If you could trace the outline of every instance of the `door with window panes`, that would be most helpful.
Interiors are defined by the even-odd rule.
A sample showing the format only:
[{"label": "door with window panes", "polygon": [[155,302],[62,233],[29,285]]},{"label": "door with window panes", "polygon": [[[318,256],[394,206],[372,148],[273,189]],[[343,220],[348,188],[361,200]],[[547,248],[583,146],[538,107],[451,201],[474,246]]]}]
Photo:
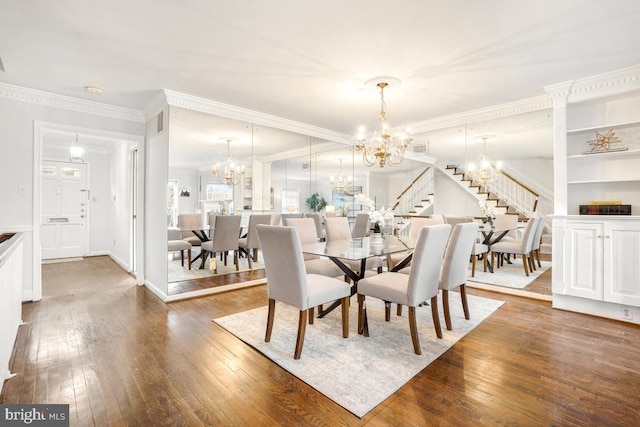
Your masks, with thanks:
[{"label": "door with window panes", "polygon": [[83,163],[78,163],[58,161],[42,161],[42,184],[41,238],[42,252],[42,259],[81,257],[86,254],[86,240],[88,212],[87,165]]}]

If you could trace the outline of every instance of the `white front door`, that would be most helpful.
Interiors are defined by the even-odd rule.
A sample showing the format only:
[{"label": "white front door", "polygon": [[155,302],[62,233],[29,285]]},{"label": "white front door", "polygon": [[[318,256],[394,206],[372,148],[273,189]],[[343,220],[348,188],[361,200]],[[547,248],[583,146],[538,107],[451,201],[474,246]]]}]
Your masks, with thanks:
[{"label": "white front door", "polygon": [[86,247],[87,199],[87,165],[83,163],[77,163],[58,161],[42,161],[42,186],[41,233],[42,259],[81,257],[85,255]]}]

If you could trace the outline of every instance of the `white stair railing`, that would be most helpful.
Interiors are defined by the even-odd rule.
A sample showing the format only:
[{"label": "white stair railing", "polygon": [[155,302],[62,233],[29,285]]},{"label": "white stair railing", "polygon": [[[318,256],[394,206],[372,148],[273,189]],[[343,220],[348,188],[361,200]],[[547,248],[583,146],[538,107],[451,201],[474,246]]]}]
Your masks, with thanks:
[{"label": "white stair railing", "polygon": [[434,173],[433,168],[428,167],[399,195],[392,209],[395,215],[418,215],[424,212],[431,205],[434,186]]},{"label": "white stair railing", "polygon": [[498,177],[495,183],[489,185],[488,190],[499,198],[512,208],[525,217],[530,217],[534,216],[539,198],[539,194],[524,185],[507,173],[503,171]]}]

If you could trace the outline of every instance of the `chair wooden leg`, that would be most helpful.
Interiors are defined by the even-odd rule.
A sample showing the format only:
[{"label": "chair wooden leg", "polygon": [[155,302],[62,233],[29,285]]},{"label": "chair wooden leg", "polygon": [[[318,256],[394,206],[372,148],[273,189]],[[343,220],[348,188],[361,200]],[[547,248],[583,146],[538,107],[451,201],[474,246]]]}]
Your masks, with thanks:
[{"label": "chair wooden leg", "polygon": [[383,272],[383,267],[381,266],[377,268],[377,273],[380,274]]},{"label": "chair wooden leg", "polygon": [[402,316],[403,307],[402,304],[397,304],[397,316]]},{"label": "chair wooden leg", "polygon": [[536,249],[535,252],[536,257],[537,261],[539,267],[541,268],[540,253],[540,249]]},{"label": "chair wooden leg", "polygon": [[444,289],[442,291],[443,306],[444,314],[446,329],[448,330],[452,330],[451,319],[449,305],[449,297],[448,290]]},{"label": "chair wooden leg", "polygon": [[358,334],[363,334],[364,315],[364,311],[363,308],[365,300],[365,296],[360,294],[358,294],[358,323],[357,330]]},{"label": "chair wooden leg", "polygon": [[344,297],[341,304],[342,308],[342,320],[343,338],[348,338],[349,336],[349,306],[350,298],[348,297]]},{"label": "chair wooden leg", "polygon": [[534,257],[532,252],[530,252],[528,256],[529,261],[530,265],[530,271],[534,271],[537,270],[537,269]]},{"label": "chair wooden leg", "polygon": [[463,283],[460,287],[460,293],[463,307],[463,311],[465,316],[465,319],[469,321],[470,317],[467,298],[466,291],[466,287]]},{"label": "chair wooden leg", "polygon": [[[491,264],[495,270],[496,267],[495,260],[495,253],[493,252],[491,252]],[[487,255],[488,257],[488,254]]]},{"label": "chair wooden leg", "polygon": [[180,250],[181,260],[181,266],[184,267],[184,250]]},{"label": "chair wooden leg", "polygon": [[416,318],[415,307],[409,306],[409,324],[410,330],[414,351],[417,355],[421,355],[421,351],[418,334],[417,327]]},{"label": "chair wooden leg", "polygon": [[475,277],[476,261],[477,258],[476,255],[472,255],[471,259],[472,267],[471,277]]},{"label": "chair wooden leg", "polygon": [[523,266],[526,276],[529,276],[529,273],[527,265],[528,265],[528,262],[526,254],[522,254],[522,260]]},{"label": "chair wooden leg", "polygon": [[314,308],[312,307],[308,309],[309,313],[309,317],[308,322],[311,326],[314,322]]},{"label": "chair wooden leg", "polygon": [[321,313],[323,310],[323,306],[321,303],[318,307],[318,313]]},{"label": "chair wooden leg", "polygon": [[188,269],[191,270],[192,266],[192,250],[190,249],[188,249],[188,254],[187,252],[188,260]]},{"label": "chair wooden leg", "polygon": [[391,303],[385,301],[385,321],[390,321],[390,313]]},{"label": "chair wooden leg", "polygon": [[432,316],[435,330],[438,338],[442,338],[443,337],[440,323],[438,310],[437,303],[437,295],[431,298],[431,300]]},{"label": "chair wooden leg", "polygon": [[308,314],[307,310],[300,310],[299,317],[298,328],[298,332],[296,341],[296,345],[294,355],[294,359],[300,359],[301,354],[303,346],[307,320],[307,314]]},{"label": "chair wooden leg", "polygon": [[487,253],[485,253],[483,257],[483,269],[485,273],[487,270],[488,256],[490,255]]},{"label": "chair wooden leg", "polygon": [[254,248],[253,251],[253,260],[257,262],[258,258],[258,248]]},{"label": "chair wooden leg", "polygon": [[252,265],[253,258],[248,249],[247,252],[247,257],[249,269],[253,270]]},{"label": "chair wooden leg", "polygon": [[268,307],[268,315],[266,332],[265,337],[265,342],[270,342],[273,326],[274,318],[275,304],[275,300],[270,298],[269,300]]}]

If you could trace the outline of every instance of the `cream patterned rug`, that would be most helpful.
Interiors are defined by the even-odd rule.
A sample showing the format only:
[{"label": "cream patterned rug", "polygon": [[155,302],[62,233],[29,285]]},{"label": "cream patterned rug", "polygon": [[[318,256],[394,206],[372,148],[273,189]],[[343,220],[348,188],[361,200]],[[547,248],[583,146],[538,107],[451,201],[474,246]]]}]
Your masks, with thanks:
[{"label": "cream patterned rug", "polygon": [[295,361],[293,356],[297,331],[298,310],[280,303],[276,305],[275,319],[271,342],[265,344],[264,339],[267,316],[267,306],[212,320],[234,335],[253,347],[280,366],[360,418],[387,398],[500,307],[504,302],[468,295],[471,317],[468,321],[464,319],[459,294],[454,292],[450,297],[453,331],[447,331],[444,327],[441,302],[439,308],[443,330],[443,339],[437,339],[432,322],[430,306],[417,308],[418,324],[422,353],[419,357],[413,351],[408,323],[406,307],[402,317],[395,316],[395,304],[390,322],[384,322],[384,307],[381,301],[371,298],[367,300],[367,306],[370,337],[366,338],[356,333],[357,323],[357,304],[352,300],[350,311],[350,335],[348,339],[342,338],[341,318],[339,309],[307,326],[301,359]]},{"label": "cream patterned rug", "polygon": [[[200,269],[201,262],[199,258],[193,265],[191,270],[188,269],[188,262],[185,258],[185,264],[183,268],[178,253],[175,259],[169,259],[168,264],[168,279],[169,283],[182,281],[236,273],[236,268],[233,262],[233,254],[229,254],[226,267],[219,257],[214,261],[208,256],[204,269]],[[250,271],[247,258],[239,258],[239,271]],[[253,262],[253,270],[264,269],[261,252],[259,252],[258,262]],[[218,270],[217,274],[214,273],[215,262],[217,262]],[[194,251],[192,258],[196,256],[198,252]]]},{"label": "cream patterned rug", "polygon": [[494,268],[494,273],[487,272],[483,272],[483,268],[482,261],[477,262],[476,266],[475,277],[471,278],[471,266],[469,269],[468,280],[470,281],[483,283],[501,286],[518,289],[522,289],[531,283],[541,275],[545,271],[551,267],[551,262],[545,261],[541,262],[542,267],[537,267],[538,269],[526,276],[523,267],[521,258],[512,261],[513,264],[508,264],[505,262],[503,266],[499,268]]}]

